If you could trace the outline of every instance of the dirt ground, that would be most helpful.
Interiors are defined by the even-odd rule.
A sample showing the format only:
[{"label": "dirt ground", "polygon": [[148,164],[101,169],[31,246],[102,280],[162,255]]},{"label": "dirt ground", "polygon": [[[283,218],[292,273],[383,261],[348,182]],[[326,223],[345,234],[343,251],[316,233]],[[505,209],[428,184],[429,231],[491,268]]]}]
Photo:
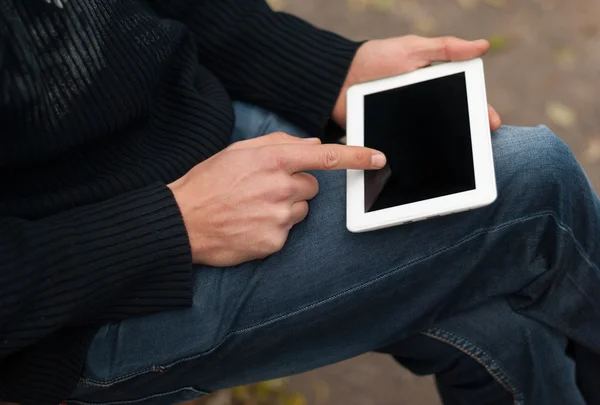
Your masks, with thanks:
[{"label": "dirt ground", "polygon": [[[472,39],[485,38],[492,42],[493,50],[484,58],[489,100],[499,112],[506,124],[527,126],[545,124],[555,131],[573,148],[592,179],[596,189],[600,189],[600,2],[595,0],[440,0],[289,0],[272,2],[275,6],[305,18],[317,25],[338,32],[355,39],[381,38],[412,33],[428,36],[451,35]],[[402,370],[389,357],[371,354],[323,369],[291,378],[290,386],[306,395],[310,405],[439,405],[440,401],[430,379],[416,377]]]},{"label": "dirt ground", "polygon": [[[272,6],[305,18],[315,24],[356,39],[380,38],[413,33],[428,36],[453,35],[470,39],[485,38],[492,42],[493,50],[484,58],[489,100],[502,116],[505,124],[529,126],[544,123],[561,136],[573,149],[586,169],[596,188],[600,190],[600,70],[600,1],[596,0],[271,0]],[[431,378],[418,378],[401,369],[388,357],[370,354],[340,364],[290,378],[290,387],[305,395],[309,405],[440,405]]]}]

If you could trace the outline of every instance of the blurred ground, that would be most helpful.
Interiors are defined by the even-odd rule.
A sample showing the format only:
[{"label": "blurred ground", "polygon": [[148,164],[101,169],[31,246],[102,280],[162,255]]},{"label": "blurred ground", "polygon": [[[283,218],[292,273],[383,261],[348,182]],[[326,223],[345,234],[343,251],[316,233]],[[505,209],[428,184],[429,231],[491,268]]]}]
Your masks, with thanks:
[{"label": "blurred ground", "polygon": [[[561,136],[574,150],[590,176],[596,188],[600,190],[600,2],[596,0],[271,0],[272,6],[303,17],[317,25],[357,39],[379,38],[413,33],[428,36],[453,35],[470,39],[485,38],[492,42],[493,50],[484,58],[489,100],[503,117],[504,123],[518,125],[546,124]],[[289,382],[290,387],[304,394],[311,405],[439,405],[431,379],[417,378],[402,370],[389,358],[373,354],[292,378]]]}]

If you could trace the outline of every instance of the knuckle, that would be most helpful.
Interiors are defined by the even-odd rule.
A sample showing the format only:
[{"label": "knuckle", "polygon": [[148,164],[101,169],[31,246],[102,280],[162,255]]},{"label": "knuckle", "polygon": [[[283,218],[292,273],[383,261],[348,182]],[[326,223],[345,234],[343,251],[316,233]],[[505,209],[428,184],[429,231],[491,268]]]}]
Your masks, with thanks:
[{"label": "knuckle", "polygon": [[288,141],[291,137],[291,136],[283,132],[275,132],[271,134],[271,136],[282,141]]},{"label": "knuckle", "polygon": [[261,147],[256,150],[257,155],[256,157],[263,163],[270,163],[272,160],[274,156],[273,150],[271,148],[265,147]]},{"label": "knuckle", "polygon": [[292,178],[286,177],[283,181],[279,182],[276,189],[278,194],[277,195],[279,198],[288,200],[292,195],[294,191],[294,185],[291,179]]},{"label": "knuckle", "polygon": [[302,218],[305,218],[307,215],[309,211],[309,205],[307,201],[303,201],[302,203],[301,201],[301,208]]},{"label": "knuckle", "polygon": [[329,148],[322,154],[321,161],[321,166],[325,169],[332,169],[336,167],[340,162],[340,156],[338,152],[331,148]]},{"label": "knuckle", "polygon": [[287,207],[277,212],[276,217],[276,221],[278,225],[282,226],[286,226],[290,224],[292,220],[293,217],[292,212],[290,207]]},{"label": "knuckle", "polygon": [[285,168],[288,164],[288,160],[286,156],[283,152],[283,148],[275,148],[275,151],[273,155],[273,163],[275,168],[280,170]]},{"label": "knuckle", "polygon": [[266,241],[266,249],[269,254],[272,253],[280,251],[283,247],[286,241],[286,236],[278,232],[274,232]]},{"label": "knuckle", "polygon": [[313,197],[318,194],[320,187],[318,180],[313,176],[309,174],[308,175],[309,181],[311,184],[311,189],[313,196]]},{"label": "knuckle", "polygon": [[273,199],[276,201],[280,201],[287,200],[288,196],[287,192],[285,191],[283,187],[276,187],[273,189],[269,187],[266,191],[267,197],[271,197],[268,199]]},{"label": "knuckle", "polygon": [[285,167],[287,160],[281,149],[277,147],[267,147],[263,149],[260,158],[267,168],[275,170],[281,169]]}]

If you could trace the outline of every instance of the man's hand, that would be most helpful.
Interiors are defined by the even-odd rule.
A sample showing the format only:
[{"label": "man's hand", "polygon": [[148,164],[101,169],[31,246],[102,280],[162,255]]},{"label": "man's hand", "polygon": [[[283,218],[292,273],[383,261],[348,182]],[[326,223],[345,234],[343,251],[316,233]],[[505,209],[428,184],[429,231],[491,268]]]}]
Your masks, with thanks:
[{"label": "man's hand", "polygon": [[[489,44],[486,40],[468,41],[452,37],[426,38],[415,36],[405,36],[387,39],[368,41],[360,47],[352,63],[342,90],[332,113],[333,120],[344,129],[346,125],[346,92],[349,87],[355,84],[409,72],[428,66],[434,62],[460,61],[472,59],[482,56],[489,48]],[[490,105],[489,109],[490,127],[493,130],[499,129],[501,123],[500,117]]]},{"label": "man's hand", "polygon": [[319,188],[317,179],[304,171],[316,170],[357,169],[361,170],[380,169],[385,165],[385,157],[379,152],[368,148],[339,145],[321,145],[318,139],[305,140],[281,133],[274,133],[259,138],[238,142],[196,166],[183,177],[169,185],[180,207],[191,244],[194,263],[216,266],[230,266],[256,259],[264,258],[280,250],[286,242],[289,230],[308,215],[308,201],[315,197]]}]

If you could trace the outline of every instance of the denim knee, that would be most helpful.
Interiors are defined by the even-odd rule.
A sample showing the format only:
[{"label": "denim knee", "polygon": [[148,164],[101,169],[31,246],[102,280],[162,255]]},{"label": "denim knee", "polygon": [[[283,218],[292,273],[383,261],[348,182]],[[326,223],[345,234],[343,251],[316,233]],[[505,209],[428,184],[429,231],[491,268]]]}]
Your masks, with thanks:
[{"label": "denim knee", "polygon": [[528,128],[503,126],[500,130],[496,131],[493,136],[493,144],[500,201],[512,200],[513,204],[529,205],[533,204],[537,206],[541,204],[554,211],[559,211],[569,206],[573,198],[580,194],[583,189],[590,186],[586,176],[571,150],[566,143],[546,127],[542,126]]}]

